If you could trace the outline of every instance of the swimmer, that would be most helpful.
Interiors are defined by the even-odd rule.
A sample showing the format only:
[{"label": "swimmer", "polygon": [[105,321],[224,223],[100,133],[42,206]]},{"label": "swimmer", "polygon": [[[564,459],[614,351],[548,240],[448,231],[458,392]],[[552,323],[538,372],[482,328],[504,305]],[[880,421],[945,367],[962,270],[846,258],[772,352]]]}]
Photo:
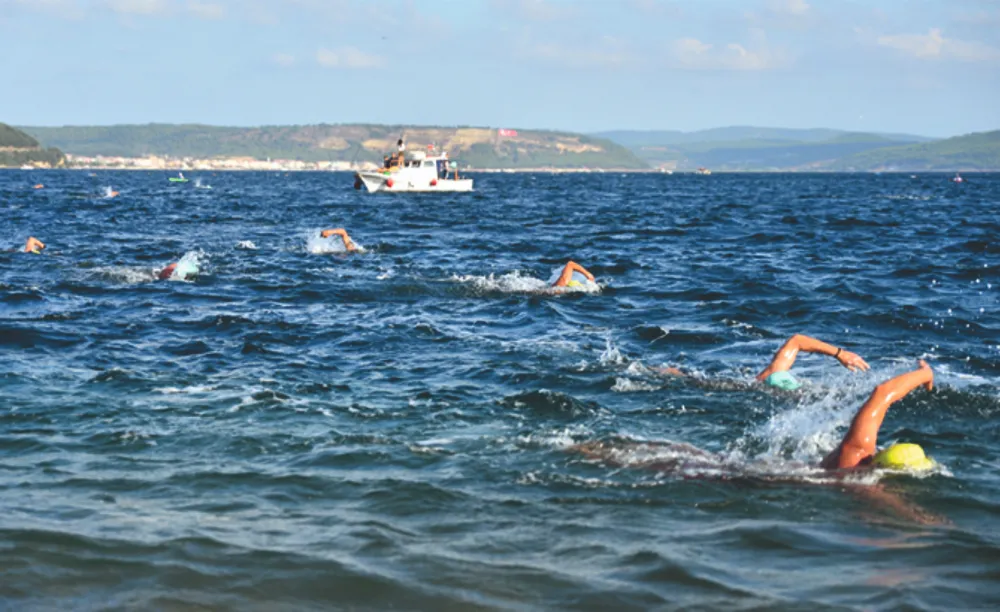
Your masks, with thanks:
[{"label": "swimmer", "polygon": [[182,260],[182,261],[169,264],[158,273],[158,280],[166,280],[175,277],[181,280],[188,280],[195,276],[199,273],[199,268],[197,264],[189,261]]},{"label": "swimmer", "polygon": [[588,271],[580,265],[572,261],[568,261],[565,265],[559,277],[552,285],[553,288],[572,287],[582,286],[582,283],[578,280],[574,279],[574,274],[579,273],[592,283],[595,282],[595,277]]},{"label": "swimmer", "polygon": [[889,407],[917,388],[922,386],[929,391],[933,390],[933,371],[924,360],[918,360],[919,366],[916,370],[900,375],[878,385],[856,414],[846,435],[837,448],[822,461],[821,466],[826,469],[849,469],[872,466],[894,469],[926,470],[934,466],[934,462],[926,457],[922,448],[915,444],[896,444],[881,451],[876,450],[877,435]]},{"label": "swimmer", "polygon": [[[920,445],[908,443],[896,444],[880,451],[876,449],[877,436],[889,407],[915,389],[922,386],[928,390],[933,390],[933,372],[925,361],[920,360],[918,369],[895,377],[876,386],[869,398],[858,410],[848,431],[839,445],[820,462],[819,467],[830,471],[877,468],[922,471],[932,467],[936,464],[925,455]],[[621,459],[632,454],[627,465],[674,473],[686,467],[710,466],[729,469],[723,458],[685,443],[663,442],[606,442],[596,441],[575,445],[569,450],[615,465],[625,465]],[[648,459],[643,459],[641,455],[649,455]]]},{"label": "swimmer", "polygon": [[799,352],[818,353],[834,357],[846,368],[853,372],[870,370],[870,366],[857,354],[831,345],[811,337],[800,334],[795,334],[785,342],[783,346],[779,349],[768,366],[756,377],[756,381],[763,382],[769,386],[785,390],[797,390],[802,384],[796,379],[789,372],[795,361]]},{"label": "swimmer", "polygon": [[43,189],[45,185],[41,184],[35,184],[33,188],[37,190]]},{"label": "swimmer", "polygon": [[[775,354],[770,363],[761,373],[756,376],[755,380],[768,386],[787,391],[793,391],[799,389],[803,384],[790,373],[799,352],[818,353],[834,357],[846,368],[853,372],[870,370],[870,366],[858,355],[854,353],[802,334],[795,334],[786,341]],[[660,374],[678,376],[687,376],[684,372],[675,367],[652,368]]]},{"label": "swimmer", "polygon": [[161,270],[158,275],[158,280],[165,280],[171,278],[178,264],[176,262],[170,264]]},{"label": "swimmer", "polygon": [[43,251],[47,246],[39,240],[32,236],[28,238],[24,250],[25,253],[29,253],[40,254],[42,249]]},{"label": "swimmer", "polygon": [[345,230],[342,228],[338,228],[334,229],[329,229],[321,231],[321,237],[324,239],[334,235],[338,236],[342,239],[345,249],[350,252],[358,250],[356,246]]}]

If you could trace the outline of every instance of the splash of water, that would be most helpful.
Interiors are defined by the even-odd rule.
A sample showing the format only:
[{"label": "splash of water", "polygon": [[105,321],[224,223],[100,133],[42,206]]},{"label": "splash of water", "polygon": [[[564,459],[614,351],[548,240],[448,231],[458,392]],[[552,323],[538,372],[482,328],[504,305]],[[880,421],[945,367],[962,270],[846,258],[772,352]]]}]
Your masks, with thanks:
[{"label": "splash of water", "polygon": [[498,276],[491,274],[487,276],[473,275],[456,275],[451,277],[451,281],[470,285],[479,292],[488,293],[559,295],[567,293],[597,293],[601,292],[601,286],[594,283],[582,284],[572,287],[553,287],[551,282],[546,282],[530,276],[522,275],[518,270]]},{"label": "splash of water", "polygon": [[203,273],[205,264],[207,264],[208,258],[207,254],[199,248],[185,253],[178,261],[175,270],[168,280],[177,281],[191,281],[193,276]]},{"label": "splash of water", "polygon": [[[350,252],[346,248],[342,239],[338,236],[331,236],[328,238],[323,238],[319,235],[320,230],[312,230],[306,238],[306,251],[312,254],[342,254]],[[352,239],[356,249],[354,252],[359,253],[365,253],[366,251],[363,245]]]}]

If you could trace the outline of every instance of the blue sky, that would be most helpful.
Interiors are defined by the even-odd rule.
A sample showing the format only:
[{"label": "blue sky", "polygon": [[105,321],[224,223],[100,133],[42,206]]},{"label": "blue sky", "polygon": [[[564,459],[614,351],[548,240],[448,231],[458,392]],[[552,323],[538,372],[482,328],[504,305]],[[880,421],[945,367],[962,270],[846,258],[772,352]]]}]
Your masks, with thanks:
[{"label": "blue sky", "polygon": [[362,122],[564,129],[587,132],[608,129],[699,129],[722,126],[825,127],[945,136],[1000,128],[1000,2],[991,0],[187,0],[0,0],[0,38],[4,91],[0,97],[0,121],[21,125],[64,125],[177,122],[242,125]]}]

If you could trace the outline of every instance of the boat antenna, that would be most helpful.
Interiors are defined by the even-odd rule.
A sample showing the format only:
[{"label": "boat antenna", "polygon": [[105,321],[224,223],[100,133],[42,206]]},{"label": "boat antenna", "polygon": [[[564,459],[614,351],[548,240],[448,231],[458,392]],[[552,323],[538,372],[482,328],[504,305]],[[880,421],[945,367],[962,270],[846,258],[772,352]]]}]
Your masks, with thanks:
[{"label": "boat antenna", "polygon": [[352,168],[354,168],[359,154],[360,154],[362,147],[362,143],[358,142],[353,155],[351,159],[350,166]]}]

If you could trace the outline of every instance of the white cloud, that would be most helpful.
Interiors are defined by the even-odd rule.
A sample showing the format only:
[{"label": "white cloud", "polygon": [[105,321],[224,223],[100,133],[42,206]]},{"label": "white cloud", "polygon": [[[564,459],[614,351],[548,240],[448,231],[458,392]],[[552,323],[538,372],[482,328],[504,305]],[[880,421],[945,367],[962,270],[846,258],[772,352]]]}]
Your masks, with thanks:
[{"label": "white cloud", "polygon": [[271,60],[274,64],[285,67],[289,67],[295,64],[296,59],[293,55],[285,53],[277,53],[271,56]]},{"label": "white cloud", "polygon": [[722,47],[693,38],[682,38],[674,42],[671,55],[672,63],[681,68],[695,70],[761,71],[777,68],[787,64],[790,60],[785,55],[762,44],[758,44],[755,48],[749,49],[738,43],[730,43]]},{"label": "white cloud", "polygon": [[680,17],[683,13],[681,7],[673,0],[630,0],[628,4],[636,11],[647,16],[653,16],[668,15],[674,17]]},{"label": "white cloud", "polygon": [[154,15],[164,12],[167,8],[167,0],[105,0],[105,5],[114,12],[131,15]]},{"label": "white cloud", "polygon": [[704,55],[712,49],[713,45],[705,43],[693,38],[685,38],[675,41],[675,52],[679,55],[683,57],[693,58]]},{"label": "white cloud", "polygon": [[774,13],[795,16],[799,17],[804,16],[810,11],[810,5],[804,0],[772,0],[769,4],[769,9]]},{"label": "white cloud", "polygon": [[80,0],[11,0],[14,5],[30,9],[46,12],[67,19],[79,19],[85,16]]},{"label": "white cloud", "polygon": [[222,19],[225,15],[225,7],[220,4],[206,2],[202,2],[195,0],[189,0],[188,5],[188,11],[197,16],[204,19]]},{"label": "white cloud", "polygon": [[512,53],[519,59],[575,69],[624,68],[638,65],[638,57],[630,50],[629,46],[624,40],[608,35],[596,37],[580,37],[570,42],[557,42],[548,37],[541,41],[533,39],[530,30],[525,30],[521,37],[513,41]]},{"label": "white cloud", "polygon": [[572,11],[564,5],[561,6],[548,0],[492,0],[491,3],[495,11],[528,21],[541,22],[551,21],[568,16]]},{"label": "white cloud", "polygon": [[322,48],[317,51],[316,58],[317,63],[324,67],[337,69],[342,68],[351,69],[380,68],[386,66],[386,60],[382,57],[365,53],[354,47],[343,47],[333,50]]},{"label": "white cloud", "polygon": [[531,58],[569,67],[576,68],[621,67],[632,64],[635,59],[619,42],[606,36],[603,44],[585,48],[549,43],[536,46],[526,55]]},{"label": "white cloud", "polygon": [[1000,49],[981,43],[945,38],[939,28],[933,28],[926,34],[904,34],[879,36],[876,40],[878,45],[892,49],[919,59],[952,59],[969,62],[979,62],[1000,61]]}]

